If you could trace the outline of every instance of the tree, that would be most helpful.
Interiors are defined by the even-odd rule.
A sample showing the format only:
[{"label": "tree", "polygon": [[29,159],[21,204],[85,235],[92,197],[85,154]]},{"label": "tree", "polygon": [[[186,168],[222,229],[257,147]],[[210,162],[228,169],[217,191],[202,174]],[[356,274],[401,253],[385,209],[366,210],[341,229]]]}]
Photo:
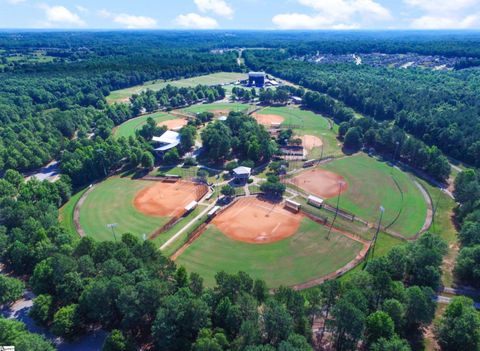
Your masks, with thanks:
[{"label": "tree", "polygon": [[267,340],[270,344],[274,345],[278,345],[282,341],[287,339],[290,334],[293,330],[293,322],[292,318],[287,311],[284,306],[272,298],[271,300],[267,301],[263,315],[264,325]]},{"label": "tree", "polygon": [[361,148],[362,144],[362,137],[360,129],[358,127],[349,128],[345,135],[344,142],[344,146],[346,149],[353,150],[357,150]]},{"label": "tree", "polygon": [[371,346],[371,351],[411,351],[411,350],[410,346],[406,340],[399,339],[397,338],[389,339],[381,338],[375,343]]},{"label": "tree", "polygon": [[172,149],[166,152],[163,158],[164,163],[170,165],[178,163],[180,159],[180,156],[177,149],[175,148]]},{"label": "tree", "polygon": [[356,345],[362,334],[364,329],[365,317],[364,313],[352,303],[344,299],[340,299],[333,308],[332,313],[333,320],[332,322],[335,332],[335,343],[337,351],[348,350],[352,350],[356,349]]},{"label": "tree", "polygon": [[382,311],[376,311],[367,317],[365,321],[365,333],[367,345],[371,345],[377,341],[382,338],[386,339],[390,339],[395,335],[394,327],[394,323],[388,314]]},{"label": "tree", "polygon": [[194,297],[192,293],[185,289],[181,289],[174,295],[167,297],[159,309],[155,320],[152,327],[153,338],[159,350],[178,351],[190,349],[191,345],[196,339],[200,330],[209,326],[209,309],[206,303],[202,300]]},{"label": "tree", "polygon": [[128,341],[121,331],[119,330],[113,329],[110,333],[105,339],[105,340],[102,347],[102,351],[127,351],[132,349],[129,345]]},{"label": "tree", "polygon": [[154,158],[153,156],[150,152],[146,151],[142,154],[141,160],[141,164],[143,168],[150,170],[153,168],[154,164]]},{"label": "tree", "polygon": [[30,317],[37,323],[44,326],[52,319],[53,313],[53,299],[51,295],[43,294],[36,297],[33,305],[29,313]]},{"label": "tree", "polygon": [[78,305],[74,304],[60,308],[54,315],[51,331],[56,335],[64,337],[68,339],[74,338],[77,334],[79,330],[77,311]]},{"label": "tree", "polygon": [[38,334],[29,333],[26,329],[26,327],[24,323],[14,320],[10,320],[0,317],[0,345],[10,345],[15,346],[15,349],[21,351],[54,351],[55,349],[45,338]]},{"label": "tree", "polygon": [[465,297],[455,297],[447,307],[440,321],[435,328],[435,335],[438,343],[443,351],[466,350],[480,350],[480,318],[479,314],[473,306],[473,301]]},{"label": "tree", "polygon": [[224,185],[221,190],[222,195],[223,195],[227,197],[231,197],[235,195],[235,188],[234,188],[230,185],[226,184],[228,185]]},{"label": "tree", "polygon": [[428,325],[433,320],[435,311],[436,304],[434,300],[435,295],[432,289],[425,287],[421,288],[417,286],[413,286],[406,289],[406,300],[407,298],[405,315],[407,324],[407,328],[417,328],[423,325]]},{"label": "tree", "polygon": [[181,129],[179,133],[181,138],[180,149],[181,149],[183,153],[187,152],[195,145],[196,135],[197,137],[197,132],[195,127],[191,125],[187,125]]},{"label": "tree", "polygon": [[476,245],[471,247],[463,247],[458,255],[454,272],[457,277],[463,282],[467,284],[470,284],[476,287],[480,286],[480,273],[479,269],[480,265],[480,245]]},{"label": "tree", "polygon": [[21,297],[23,293],[25,287],[23,282],[15,278],[12,278],[4,275],[0,275],[0,305],[13,303]]}]

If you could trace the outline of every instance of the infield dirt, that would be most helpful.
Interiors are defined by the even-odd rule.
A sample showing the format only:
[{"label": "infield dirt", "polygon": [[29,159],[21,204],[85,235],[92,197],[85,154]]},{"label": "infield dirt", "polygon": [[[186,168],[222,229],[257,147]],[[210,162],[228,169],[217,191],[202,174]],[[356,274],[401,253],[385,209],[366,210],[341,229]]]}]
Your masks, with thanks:
[{"label": "infield dirt", "polygon": [[205,185],[201,185],[190,182],[179,181],[174,183],[164,182],[158,182],[138,192],[133,201],[135,208],[146,215],[162,217],[174,217],[182,215],[185,211],[184,208],[193,201],[197,201],[205,195],[208,189]]},{"label": "infield dirt", "polygon": [[259,244],[270,243],[285,239],[295,234],[299,228],[304,215],[294,213],[284,208],[282,203],[274,203],[259,198],[251,197],[239,199],[234,205],[218,215],[212,222],[217,228],[229,238],[243,242]]},{"label": "infield dirt", "polygon": [[341,193],[345,192],[349,186],[345,179],[339,174],[320,169],[311,169],[300,174],[289,180],[290,183],[300,188],[313,195],[326,199],[334,197]]}]

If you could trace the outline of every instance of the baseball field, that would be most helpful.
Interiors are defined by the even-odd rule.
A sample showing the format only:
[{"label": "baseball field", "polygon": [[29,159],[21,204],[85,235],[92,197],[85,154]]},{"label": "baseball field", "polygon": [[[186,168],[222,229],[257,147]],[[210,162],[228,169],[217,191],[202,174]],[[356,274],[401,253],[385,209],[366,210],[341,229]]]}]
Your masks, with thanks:
[{"label": "baseball field", "polygon": [[128,102],[129,98],[134,94],[137,94],[148,89],[153,90],[159,90],[169,85],[181,88],[182,87],[193,87],[199,85],[210,85],[208,86],[231,83],[246,78],[245,73],[229,72],[221,72],[189,78],[171,81],[164,81],[160,80],[147,82],[142,85],[140,85],[124,89],[113,91],[110,94],[107,98],[107,102],[110,103]]},{"label": "baseball field", "polygon": [[[119,177],[112,177],[96,186],[86,194],[83,202],[79,205],[79,225],[85,234],[99,240],[114,240],[112,229],[107,227],[108,224],[115,224],[114,232],[119,235],[126,233],[131,233],[142,239],[144,233],[148,237],[171,219],[183,214],[185,206],[202,196],[206,191],[205,187],[188,182],[179,181],[174,183],[155,181],[135,180]],[[165,238],[158,241],[160,243],[169,239]]]},{"label": "baseball field", "polygon": [[381,205],[385,208],[383,220],[383,225],[394,231],[400,233],[407,238],[412,237],[421,230],[425,222],[427,214],[427,203],[422,193],[408,174],[383,162],[377,160],[364,154],[359,154],[354,156],[342,158],[313,169],[302,172],[291,179],[291,184],[302,189],[307,193],[324,198],[331,206],[336,206],[338,193],[341,193],[339,207],[371,223],[378,221]]},{"label": "baseball field", "polygon": [[281,285],[295,285],[333,273],[355,259],[365,247],[363,243],[335,231],[327,238],[328,227],[321,225],[298,213],[296,214],[284,209],[282,205],[274,204],[254,198],[243,198],[215,218],[205,231],[177,258],[176,263],[202,275],[207,286],[213,286],[215,273],[222,270],[232,273],[244,270],[253,277],[265,280],[270,287],[277,287]]},{"label": "baseball field", "polygon": [[167,113],[160,112],[144,115],[139,117],[131,119],[123,123],[114,129],[113,133],[115,137],[125,137],[134,136],[136,131],[142,128],[147,122],[148,118],[152,118],[159,125],[164,125],[170,129],[175,129],[182,126],[186,124],[186,120],[180,119],[176,116],[171,115]]},{"label": "baseball field", "polygon": [[269,126],[273,123],[279,123],[290,128],[294,131],[294,135],[302,138],[303,142],[307,149],[309,158],[319,158],[322,156],[338,156],[342,154],[340,145],[336,137],[337,126],[332,124],[324,117],[311,111],[303,110],[295,106],[287,107],[268,107],[260,110],[253,115],[259,123]]}]

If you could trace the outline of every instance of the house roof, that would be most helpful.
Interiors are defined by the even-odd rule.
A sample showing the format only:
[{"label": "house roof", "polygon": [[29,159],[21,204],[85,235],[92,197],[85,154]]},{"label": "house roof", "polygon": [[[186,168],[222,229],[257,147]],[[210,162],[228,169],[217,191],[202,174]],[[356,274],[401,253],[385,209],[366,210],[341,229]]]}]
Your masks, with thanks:
[{"label": "house roof", "polygon": [[251,169],[252,168],[241,166],[234,169],[233,168],[233,172],[237,175],[250,175],[251,173]]},{"label": "house roof", "polygon": [[265,77],[266,75],[266,73],[264,72],[249,72],[249,76],[252,77]]},{"label": "house roof", "polygon": [[180,134],[176,132],[168,130],[159,137],[153,137],[152,140],[153,142],[162,144],[161,146],[155,149],[155,151],[165,151],[173,148],[179,145],[181,140]]}]

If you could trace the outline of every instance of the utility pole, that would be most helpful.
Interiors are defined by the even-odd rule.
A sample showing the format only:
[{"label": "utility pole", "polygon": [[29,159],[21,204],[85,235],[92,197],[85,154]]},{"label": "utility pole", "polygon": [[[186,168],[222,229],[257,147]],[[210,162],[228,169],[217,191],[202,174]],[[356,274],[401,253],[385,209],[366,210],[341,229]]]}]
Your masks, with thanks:
[{"label": "utility pole", "polygon": [[337,199],[336,209],[334,217],[330,226],[329,229],[327,236],[327,240],[330,240],[330,234],[338,214],[340,198],[344,182],[342,181],[340,181],[338,182],[339,186],[339,190],[338,194]]},{"label": "utility pole", "polygon": [[380,206],[380,215],[377,227],[376,232],[374,236],[373,241],[371,245],[371,247],[367,253],[367,256],[365,262],[364,269],[366,268],[370,254],[370,250],[371,252],[371,258],[375,257],[374,256],[374,253],[375,247],[380,230],[381,226],[381,224],[385,210],[383,206]]},{"label": "utility pole", "polygon": [[115,242],[117,242],[117,240],[114,228],[115,228],[119,225],[116,223],[110,223],[112,224],[107,224],[107,228],[110,228],[112,232]]},{"label": "utility pole", "polygon": [[393,164],[395,164],[396,160],[397,154],[399,147],[400,144],[399,141],[397,141],[395,142],[396,146],[393,159]]}]

